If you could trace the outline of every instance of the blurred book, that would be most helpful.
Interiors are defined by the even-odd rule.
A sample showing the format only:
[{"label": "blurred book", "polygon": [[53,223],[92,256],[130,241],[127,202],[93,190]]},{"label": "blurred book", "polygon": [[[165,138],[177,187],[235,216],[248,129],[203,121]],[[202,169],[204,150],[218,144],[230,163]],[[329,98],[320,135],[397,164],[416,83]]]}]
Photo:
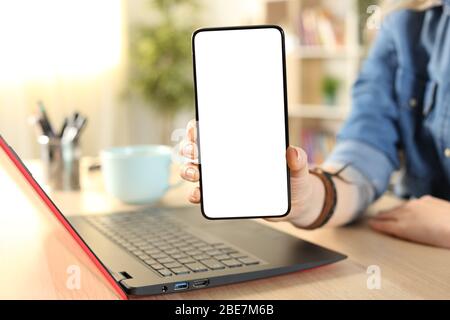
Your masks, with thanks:
[{"label": "blurred book", "polygon": [[304,8],[300,13],[299,24],[299,30],[300,45],[308,47],[319,47],[330,50],[335,50],[339,47],[343,46],[344,42],[342,35],[342,30],[345,23],[338,18],[334,16],[324,8],[318,7],[312,7],[308,8]]},{"label": "blurred book", "polygon": [[289,4],[288,1],[284,1],[276,0],[274,1],[268,1],[266,4],[266,18],[265,20],[267,24],[282,25],[286,24],[288,15],[288,8]]},{"label": "blurred book", "polygon": [[334,147],[336,140],[335,135],[327,132],[319,131],[307,128],[301,129],[301,135],[300,139],[302,147],[308,155],[308,159],[309,163],[319,164],[323,163]]}]

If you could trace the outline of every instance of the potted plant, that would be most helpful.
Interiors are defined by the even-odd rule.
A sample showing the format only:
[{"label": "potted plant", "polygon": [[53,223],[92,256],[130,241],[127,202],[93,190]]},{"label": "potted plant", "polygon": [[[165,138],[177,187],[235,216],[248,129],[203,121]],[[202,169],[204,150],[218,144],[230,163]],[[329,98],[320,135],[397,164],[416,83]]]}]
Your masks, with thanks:
[{"label": "potted plant", "polygon": [[[162,142],[168,143],[174,117],[182,108],[191,107],[193,102],[192,60],[191,53],[191,35],[194,29],[194,13],[197,6],[196,0],[151,0],[152,4],[159,16],[159,21],[152,25],[141,25],[135,28],[131,37],[130,50],[128,93],[141,98],[161,116],[163,125]],[[180,17],[181,8],[188,13]]]},{"label": "potted plant", "polygon": [[338,90],[340,86],[340,80],[336,78],[329,76],[327,76],[323,79],[322,84],[322,91],[324,102],[327,105],[336,105],[337,101],[337,96]]}]

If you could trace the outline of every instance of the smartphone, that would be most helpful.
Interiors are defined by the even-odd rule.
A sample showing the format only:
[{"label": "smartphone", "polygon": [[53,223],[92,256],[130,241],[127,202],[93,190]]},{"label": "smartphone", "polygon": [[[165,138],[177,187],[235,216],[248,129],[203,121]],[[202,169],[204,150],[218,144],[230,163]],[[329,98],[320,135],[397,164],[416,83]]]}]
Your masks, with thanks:
[{"label": "smartphone", "polygon": [[288,144],[288,114],[286,80],[285,42],[283,28],[270,25],[255,26],[211,28],[200,29],[194,32],[192,39],[198,147],[202,214],[209,219],[224,219],[282,217],[290,212],[290,179],[285,155]]}]

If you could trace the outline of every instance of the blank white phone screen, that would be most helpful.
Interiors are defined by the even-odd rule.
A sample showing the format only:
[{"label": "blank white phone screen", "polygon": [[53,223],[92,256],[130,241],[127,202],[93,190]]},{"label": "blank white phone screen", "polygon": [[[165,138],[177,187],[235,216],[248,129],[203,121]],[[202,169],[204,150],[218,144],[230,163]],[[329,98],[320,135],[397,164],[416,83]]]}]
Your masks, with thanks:
[{"label": "blank white phone screen", "polygon": [[286,147],[285,91],[283,63],[283,36],[281,30],[273,27],[268,28],[215,30],[207,29],[196,33],[193,40],[194,50],[201,173],[202,211],[207,218],[231,218],[281,216],[289,212],[289,186],[287,166],[285,157]]}]

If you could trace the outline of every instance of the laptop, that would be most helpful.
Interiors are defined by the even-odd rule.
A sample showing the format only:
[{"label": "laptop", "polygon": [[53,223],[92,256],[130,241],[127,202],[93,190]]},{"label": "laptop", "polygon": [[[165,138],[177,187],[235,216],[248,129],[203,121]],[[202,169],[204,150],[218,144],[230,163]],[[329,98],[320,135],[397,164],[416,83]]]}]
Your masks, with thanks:
[{"label": "laptop", "polygon": [[131,211],[108,212],[104,214],[67,216],[60,211],[32,176],[15,152],[0,135],[0,164],[10,170],[17,170],[54,216],[59,220],[121,297],[142,296],[195,290],[285,274],[313,268],[333,263],[345,259],[344,255],[289,235],[252,220],[206,220],[197,207],[171,208],[154,206],[144,207]]}]

